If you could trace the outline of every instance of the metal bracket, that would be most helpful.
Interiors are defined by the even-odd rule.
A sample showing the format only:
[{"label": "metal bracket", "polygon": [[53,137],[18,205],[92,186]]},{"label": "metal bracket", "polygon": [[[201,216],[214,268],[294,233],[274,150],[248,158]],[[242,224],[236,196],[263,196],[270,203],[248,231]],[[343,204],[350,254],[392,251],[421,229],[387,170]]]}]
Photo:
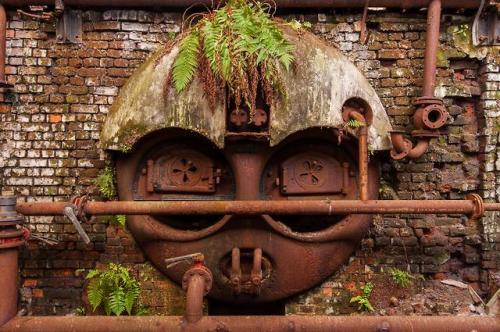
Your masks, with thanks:
[{"label": "metal bracket", "polygon": [[80,222],[77,217],[76,206],[72,204],[71,204],[64,206],[63,212],[66,217],[72,222],[76,230],[85,243],[88,244],[90,243],[90,239],[89,237],[83,228]]},{"label": "metal bracket", "polygon": [[77,44],[82,43],[82,36],[83,32],[82,25],[82,14],[81,10],[65,9],[62,13],[57,19],[56,32],[56,38],[58,43],[73,43]]},{"label": "metal bracket", "polygon": [[499,11],[498,7],[491,1],[489,6],[485,4],[486,0],[482,0],[481,5],[475,17],[474,22],[472,28],[472,40],[474,46],[495,46],[500,45],[500,34]]}]

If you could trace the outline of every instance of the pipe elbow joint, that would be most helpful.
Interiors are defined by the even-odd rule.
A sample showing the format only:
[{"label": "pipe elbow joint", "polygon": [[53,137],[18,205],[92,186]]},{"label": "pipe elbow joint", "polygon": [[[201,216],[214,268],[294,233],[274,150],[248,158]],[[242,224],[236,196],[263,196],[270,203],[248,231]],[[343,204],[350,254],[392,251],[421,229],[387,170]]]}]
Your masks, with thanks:
[{"label": "pipe elbow joint", "polygon": [[392,159],[397,160],[401,160],[407,157],[415,159],[421,156],[428,150],[430,142],[430,138],[424,137],[420,138],[415,146],[413,144],[411,141],[403,136],[402,132],[396,132],[391,132],[391,140],[393,145],[393,149],[390,152]]}]

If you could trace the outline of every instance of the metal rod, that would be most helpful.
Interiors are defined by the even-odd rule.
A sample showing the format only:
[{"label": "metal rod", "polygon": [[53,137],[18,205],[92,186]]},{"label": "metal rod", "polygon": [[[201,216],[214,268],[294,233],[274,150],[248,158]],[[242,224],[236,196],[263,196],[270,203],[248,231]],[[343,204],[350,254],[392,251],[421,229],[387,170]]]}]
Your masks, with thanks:
[{"label": "metal rod", "polygon": [[[187,7],[195,5],[206,6],[210,6],[217,5],[225,1],[209,0],[171,0],[167,1],[163,0],[65,0],[64,4],[69,7],[118,7],[122,8],[129,7]],[[275,3],[278,8],[363,8],[365,4],[365,0],[277,0],[269,2]],[[429,0],[370,0],[370,7],[383,7],[409,9],[410,8],[419,8],[428,7]],[[55,0],[3,0],[2,3],[7,6],[18,7],[23,7],[31,5],[53,5]],[[443,7],[448,8],[478,8],[480,4],[480,0],[443,0]]]},{"label": "metal rod", "polygon": [[429,4],[427,18],[426,42],[424,62],[423,96],[430,97],[434,97],[434,92],[436,77],[437,57],[437,53],[439,42],[440,27],[441,7],[441,0],[431,0]]},{"label": "metal rod", "polygon": [[[265,201],[128,201],[88,202],[83,209],[88,215],[108,215],[112,214],[143,215],[151,214],[162,215],[259,215],[263,214],[280,215],[323,215],[346,214],[472,214],[475,210],[475,203],[470,200],[369,200],[365,201],[355,200],[303,200]],[[69,202],[26,202],[17,204],[17,212],[26,216],[47,215],[63,215],[63,208]],[[485,211],[500,210],[500,203],[484,203]]]},{"label": "metal rod", "polygon": [[0,6],[0,87],[4,86],[6,82],[5,77],[5,71],[6,51],[6,31],[7,23],[6,12],[4,7],[1,3]]},{"label": "metal rod", "polygon": [[259,331],[277,332],[282,331],[314,331],[318,332],[343,331],[370,332],[379,331],[416,332],[443,332],[447,331],[460,332],[480,331],[485,332],[497,332],[500,325],[500,319],[495,317],[475,316],[470,317],[458,316],[318,316],[300,316],[291,315],[287,316],[204,316],[195,324],[189,324],[180,316],[111,317],[99,316],[75,317],[68,316],[46,317],[17,317],[0,329],[1,332],[22,331],[80,332],[107,331],[105,332],[152,331]]}]

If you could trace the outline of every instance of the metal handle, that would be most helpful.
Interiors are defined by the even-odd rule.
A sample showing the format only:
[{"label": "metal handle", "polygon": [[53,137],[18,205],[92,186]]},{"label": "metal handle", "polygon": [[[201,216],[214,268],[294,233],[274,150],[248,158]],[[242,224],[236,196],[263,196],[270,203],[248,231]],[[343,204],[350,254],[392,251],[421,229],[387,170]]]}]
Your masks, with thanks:
[{"label": "metal handle", "polygon": [[197,263],[202,263],[204,260],[204,255],[201,253],[195,253],[191,254],[180,256],[165,259],[165,263],[167,264],[167,269],[176,265],[182,262]]},{"label": "metal handle", "polygon": [[73,205],[68,205],[64,207],[64,214],[73,224],[76,230],[85,243],[88,244],[90,243],[90,239],[89,237],[83,228],[76,215],[76,209]]}]

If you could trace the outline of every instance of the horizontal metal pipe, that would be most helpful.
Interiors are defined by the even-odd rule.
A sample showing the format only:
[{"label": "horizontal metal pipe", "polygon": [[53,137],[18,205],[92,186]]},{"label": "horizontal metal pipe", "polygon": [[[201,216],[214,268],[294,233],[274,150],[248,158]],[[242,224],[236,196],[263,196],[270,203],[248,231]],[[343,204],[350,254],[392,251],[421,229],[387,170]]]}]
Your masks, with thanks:
[{"label": "horizontal metal pipe", "polygon": [[[69,7],[118,7],[122,8],[129,7],[186,7],[194,5],[201,5],[210,6],[214,3],[216,4],[220,2],[216,0],[171,0],[167,1],[163,0],[65,0],[64,4]],[[274,0],[278,8],[363,8],[365,4],[366,0]],[[370,7],[411,8],[422,8],[428,6],[430,0],[370,0]],[[480,0],[443,0],[441,5],[445,8],[478,8],[480,4]],[[53,5],[55,0],[1,0],[5,6],[22,7],[30,5]]]},{"label": "horizontal metal pipe", "polygon": [[[272,214],[270,215],[324,215],[347,214],[470,214],[474,212],[475,206],[472,200],[369,200],[365,201],[353,200],[306,200],[302,201],[289,200],[285,201],[128,201],[88,202],[83,209],[88,215],[111,215],[115,214],[138,215],[252,215]],[[28,216],[45,215],[63,215],[63,209],[69,202],[27,202],[18,203],[16,209],[18,213]],[[500,210],[500,203],[484,203],[485,210]]]},{"label": "horizontal metal pipe", "polygon": [[273,332],[284,331],[314,331],[318,332],[343,331],[369,332],[378,331],[417,332],[468,332],[472,331],[489,332],[499,332],[500,318],[477,316],[470,317],[458,316],[316,316],[292,316],[206,316],[194,324],[189,324],[180,316],[114,317],[93,316],[83,317],[58,316],[54,317],[19,317],[15,318],[1,328],[0,332],[26,331],[77,332],[91,332],[95,331],[118,332],[138,331],[142,332],[151,331],[261,331]]}]

